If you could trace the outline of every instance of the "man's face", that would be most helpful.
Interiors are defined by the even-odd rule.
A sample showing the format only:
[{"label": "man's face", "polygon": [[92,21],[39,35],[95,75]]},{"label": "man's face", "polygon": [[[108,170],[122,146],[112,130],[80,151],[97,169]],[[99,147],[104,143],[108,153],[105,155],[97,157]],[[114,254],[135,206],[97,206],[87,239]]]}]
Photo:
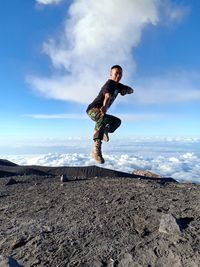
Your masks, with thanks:
[{"label": "man's face", "polygon": [[115,81],[115,82],[119,82],[121,80],[122,76],[122,70],[118,68],[114,68],[113,70],[112,68],[110,75],[111,79]]}]

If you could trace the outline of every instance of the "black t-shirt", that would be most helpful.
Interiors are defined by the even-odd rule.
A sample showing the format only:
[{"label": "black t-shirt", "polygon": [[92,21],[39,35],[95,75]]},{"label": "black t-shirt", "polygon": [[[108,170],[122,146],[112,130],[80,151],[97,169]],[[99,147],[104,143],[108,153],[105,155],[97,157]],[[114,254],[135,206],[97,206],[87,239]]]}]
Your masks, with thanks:
[{"label": "black t-shirt", "polygon": [[103,105],[104,97],[106,93],[108,93],[112,96],[111,97],[108,108],[111,106],[118,94],[119,92],[120,94],[122,90],[128,90],[129,87],[120,83],[118,83],[110,79],[104,84],[104,85],[101,89],[98,95],[93,101],[87,108],[86,112],[87,112],[92,108],[96,107],[97,108],[101,108]]}]

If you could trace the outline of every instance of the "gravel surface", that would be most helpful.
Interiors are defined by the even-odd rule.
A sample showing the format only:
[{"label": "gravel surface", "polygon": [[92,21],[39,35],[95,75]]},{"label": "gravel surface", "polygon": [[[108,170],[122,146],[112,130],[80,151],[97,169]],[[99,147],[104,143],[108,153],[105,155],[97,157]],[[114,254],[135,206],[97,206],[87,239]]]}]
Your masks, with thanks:
[{"label": "gravel surface", "polygon": [[146,180],[121,177],[90,177],[90,179],[69,181],[62,183],[59,176],[51,177],[33,174],[18,176],[11,176],[14,182],[10,182],[11,177],[0,177],[0,267],[2,262],[1,257],[10,257],[20,265],[7,264],[1,266],[18,266],[31,267],[35,266],[62,267],[66,266],[97,267],[181,267],[200,267],[200,185],[171,183],[163,183],[158,180]]}]

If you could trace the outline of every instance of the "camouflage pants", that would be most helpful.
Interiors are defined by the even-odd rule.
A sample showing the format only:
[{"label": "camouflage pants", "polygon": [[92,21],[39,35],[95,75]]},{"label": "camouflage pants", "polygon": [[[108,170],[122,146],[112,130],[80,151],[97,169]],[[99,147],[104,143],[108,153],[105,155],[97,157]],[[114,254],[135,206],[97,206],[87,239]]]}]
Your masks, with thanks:
[{"label": "camouflage pants", "polygon": [[102,115],[99,108],[91,108],[87,113],[90,118],[94,121],[96,122],[94,133],[93,140],[103,140],[103,138],[105,127],[108,127],[109,130],[108,131],[109,133],[113,133],[120,125],[121,124],[121,120],[118,118],[114,116],[107,114]]}]

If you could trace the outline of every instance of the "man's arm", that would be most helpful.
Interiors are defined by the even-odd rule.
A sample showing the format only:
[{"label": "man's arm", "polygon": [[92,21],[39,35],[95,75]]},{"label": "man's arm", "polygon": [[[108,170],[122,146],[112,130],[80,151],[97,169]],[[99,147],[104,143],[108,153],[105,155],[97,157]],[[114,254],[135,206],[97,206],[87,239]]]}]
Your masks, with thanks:
[{"label": "man's arm", "polygon": [[105,114],[108,108],[111,96],[110,93],[105,93],[104,98],[103,105],[100,110],[101,110],[102,113]]}]

